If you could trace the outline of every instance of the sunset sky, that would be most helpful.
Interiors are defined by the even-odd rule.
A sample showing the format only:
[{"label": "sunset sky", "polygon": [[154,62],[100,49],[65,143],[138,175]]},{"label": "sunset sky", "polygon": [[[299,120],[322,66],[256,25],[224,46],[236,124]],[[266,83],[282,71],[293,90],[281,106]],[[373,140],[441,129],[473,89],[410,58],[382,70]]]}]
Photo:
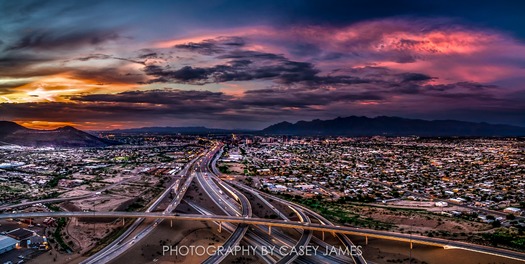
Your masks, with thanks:
[{"label": "sunset sky", "polygon": [[205,126],[210,127],[260,129],[276,122],[334,118],[339,116],[362,115],[371,117],[384,115],[428,119],[451,119],[525,126],[525,1],[300,1],[199,1],[18,1],[0,0],[0,120],[11,120],[32,128],[51,128],[66,125],[95,130],[150,126]]}]

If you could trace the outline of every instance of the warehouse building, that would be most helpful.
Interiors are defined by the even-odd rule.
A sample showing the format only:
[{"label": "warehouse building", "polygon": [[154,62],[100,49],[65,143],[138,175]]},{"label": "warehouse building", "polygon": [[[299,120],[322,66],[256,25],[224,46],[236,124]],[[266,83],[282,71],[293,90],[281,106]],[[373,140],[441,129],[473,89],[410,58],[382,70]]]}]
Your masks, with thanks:
[{"label": "warehouse building", "polygon": [[16,248],[19,242],[18,240],[6,236],[0,235],[0,254],[7,252]]}]

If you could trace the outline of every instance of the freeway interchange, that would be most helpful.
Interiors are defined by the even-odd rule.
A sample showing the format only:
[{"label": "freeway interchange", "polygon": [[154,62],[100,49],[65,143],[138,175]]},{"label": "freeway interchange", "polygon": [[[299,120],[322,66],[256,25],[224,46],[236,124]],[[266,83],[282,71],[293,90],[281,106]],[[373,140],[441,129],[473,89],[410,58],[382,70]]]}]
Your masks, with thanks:
[{"label": "freeway interchange", "polygon": [[[221,245],[225,248],[232,248],[242,245],[257,247],[275,246],[289,248],[289,252],[282,252],[271,255],[257,255],[261,260],[268,264],[303,263],[367,263],[361,254],[352,254],[348,256],[319,255],[311,256],[302,256],[297,253],[299,249],[312,244],[328,249],[330,245],[324,241],[325,233],[333,235],[345,248],[356,248],[346,235],[354,235],[407,242],[407,246],[416,243],[440,247],[444,249],[463,249],[518,260],[525,260],[525,254],[519,252],[456,241],[407,234],[334,225],[324,217],[307,208],[270,195],[237,182],[221,180],[215,164],[222,153],[222,143],[215,143],[210,149],[202,153],[189,163],[176,175],[175,179],[162,194],[157,197],[144,212],[70,212],[0,213],[0,219],[51,217],[102,218],[107,217],[136,219],[122,234],[102,250],[82,261],[83,264],[106,263],[112,262],[135,246],[137,242],[146,237],[163,221],[207,221],[217,226],[219,232],[228,232],[229,236]],[[213,203],[216,208],[220,209],[221,213],[212,212],[204,205],[187,199],[185,194],[194,183]],[[247,195],[259,201],[277,215],[276,219],[261,218],[254,215],[252,206],[255,201],[247,199]],[[72,199],[81,199],[96,195],[92,193],[84,196],[43,200],[8,206],[1,209],[9,209],[36,203],[57,202]],[[229,254],[213,254],[202,263],[223,263]],[[180,203],[185,203],[200,214],[184,214],[175,212]],[[275,202],[287,207],[297,221],[274,206]],[[160,203],[169,199],[169,203],[161,212],[158,208]],[[322,239],[314,235],[314,231],[322,233]],[[291,231],[297,236],[290,236]],[[167,198],[171,194],[174,198]],[[287,228],[289,232],[283,232]]]},{"label": "freeway interchange", "polygon": [[274,227],[293,228],[331,233],[336,232],[336,233],[371,237],[430,245],[447,249],[462,249],[500,256],[518,260],[525,260],[525,253],[496,248],[456,241],[400,233],[356,228],[344,226],[336,226],[312,223],[306,223],[298,221],[290,221],[260,218],[248,218],[236,216],[212,215],[190,214],[179,214],[175,213],[169,214],[160,213],[132,212],[37,212],[33,213],[14,213],[0,214],[0,219],[19,218],[56,217],[72,217],[95,218],[113,217],[163,219],[178,221],[207,221],[223,223],[254,225],[262,225]]}]

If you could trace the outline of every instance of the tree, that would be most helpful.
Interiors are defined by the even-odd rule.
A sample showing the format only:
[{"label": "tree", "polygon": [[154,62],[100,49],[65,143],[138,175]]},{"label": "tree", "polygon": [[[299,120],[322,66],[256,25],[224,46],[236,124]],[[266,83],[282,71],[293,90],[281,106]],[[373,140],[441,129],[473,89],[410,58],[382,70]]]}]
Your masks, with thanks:
[{"label": "tree", "polygon": [[516,216],[514,214],[510,213],[506,215],[506,219],[509,220],[515,220]]}]

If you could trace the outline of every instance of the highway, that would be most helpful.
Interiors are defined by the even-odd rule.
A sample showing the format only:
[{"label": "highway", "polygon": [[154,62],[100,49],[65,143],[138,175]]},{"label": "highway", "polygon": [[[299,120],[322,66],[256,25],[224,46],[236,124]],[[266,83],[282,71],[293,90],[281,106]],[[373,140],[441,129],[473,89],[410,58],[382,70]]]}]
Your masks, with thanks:
[{"label": "highway", "polygon": [[[280,218],[289,222],[289,218],[282,213],[282,212],[278,210],[270,203],[256,191],[246,186],[242,185],[236,185],[247,191],[256,197],[261,201],[269,208],[277,214]],[[297,242],[294,247],[294,248],[298,249],[302,246],[307,246],[309,243],[313,235],[313,232],[309,230],[296,229],[297,231],[302,230],[301,238]],[[285,256],[276,263],[280,264],[293,262],[298,256],[297,251],[292,251],[292,253]],[[292,211],[294,211],[299,218],[301,222],[310,222],[309,218],[302,210],[294,208],[290,205],[288,205]]]},{"label": "highway", "polygon": [[525,261],[525,253],[520,252],[457,241],[435,238],[385,231],[374,230],[343,226],[334,226],[321,224],[258,218],[248,218],[236,216],[214,215],[186,214],[169,214],[153,212],[119,212],[114,211],[110,212],[46,212],[14,213],[0,214],[0,219],[23,218],[56,217],[108,218],[144,218],[155,219],[159,218],[177,221],[201,221],[224,222],[251,225],[265,225],[274,227],[289,228],[298,228],[316,231],[362,236],[413,243],[429,245],[439,247],[446,249],[460,249],[483,253],[523,261]]},{"label": "highway", "polygon": [[[262,258],[266,261],[271,261],[271,263],[290,263],[298,257],[296,250],[303,246],[307,246],[313,234],[314,233],[308,230],[304,232],[300,240],[296,242],[287,235],[279,230],[275,230],[273,233],[269,234],[270,230],[256,226],[258,229],[249,230],[244,236],[247,241],[246,242],[256,246],[270,246],[274,245],[281,246],[285,246],[288,248],[294,248],[290,254],[283,255],[275,254],[274,257],[278,257],[277,261],[266,258]],[[221,174],[217,169],[215,163],[222,153],[222,144],[218,146],[220,150],[211,161],[211,163],[206,163],[208,172],[204,178],[216,182],[209,185],[226,191],[218,193],[228,193],[238,201],[241,203],[241,208],[250,208],[250,212],[248,217],[251,216],[251,206],[249,200],[237,189],[233,188],[217,177]],[[240,232],[235,231],[232,235],[226,243],[225,242],[226,247],[238,244],[243,237],[237,234]],[[309,221],[307,216],[297,212],[302,221]],[[248,215],[246,211],[241,214],[245,217]],[[233,240],[237,242],[234,244],[228,242]],[[219,263],[218,262],[205,262],[208,263]],[[272,206],[273,210],[277,210]],[[244,229],[248,229],[247,225]],[[230,215],[234,215],[231,212]]]},{"label": "highway", "polygon": [[[238,187],[257,194],[262,197],[263,196],[289,206],[291,208],[295,208],[299,211],[303,211],[306,212],[315,218],[320,222],[325,225],[335,226],[332,223],[322,216],[310,209],[306,207],[296,204],[292,203],[288,201],[275,196],[270,195],[261,191],[254,189],[241,183],[233,181],[230,181],[230,183]],[[342,243],[348,248],[356,247],[355,246],[352,241],[346,236],[341,234],[337,234],[337,236]],[[366,260],[361,256],[353,256],[353,255],[349,257],[351,257],[355,263],[360,264],[367,264]]]},{"label": "highway", "polygon": [[[332,246],[313,236],[313,232],[309,230],[295,229],[297,232],[301,233],[301,237],[297,243],[295,244],[295,248],[299,248],[302,246],[307,246],[310,242],[312,240],[321,247],[325,250]],[[280,218],[284,220],[289,221],[290,219],[278,210],[255,190],[243,185],[238,185],[236,186],[249,192],[263,202],[268,207],[272,209]],[[278,262],[284,263],[288,263],[292,262],[299,263],[310,263],[314,261],[314,256],[297,256],[297,254],[289,254]],[[349,258],[341,255],[327,256],[321,255],[323,256],[315,256],[324,263],[348,263]],[[300,218],[306,220],[302,222],[310,222],[309,218],[301,209],[290,207]]]},{"label": "highway", "polygon": [[[209,168],[213,166],[220,155],[216,155],[220,150],[222,154],[222,144],[215,144],[199,163],[197,175],[198,182],[207,194],[217,205],[224,212],[228,215],[240,215],[247,218],[252,217],[252,210],[249,202],[244,195],[234,189],[224,185]],[[240,224],[235,229],[223,245],[224,248],[232,248],[238,245],[248,230],[248,225]],[[219,263],[227,257],[227,254],[215,254],[206,259],[203,263],[208,264],[212,264]],[[219,185],[223,188],[228,192],[223,192]],[[232,198],[241,203],[239,204],[235,203]]]},{"label": "highway", "polygon": [[[286,264],[291,263],[299,256],[297,250],[309,244],[311,239],[313,235],[313,231],[311,230],[303,229],[303,232],[300,239],[299,239],[294,247],[296,251],[292,250],[292,253],[288,254],[282,258],[279,262],[276,263],[280,264]],[[291,208],[298,216],[300,220],[300,222],[307,223],[311,223],[311,222],[308,216],[301,210],[290,206],[290,210]]]},{"label": "highway", "polygon": [[[309,230],[303,230],[301,237],[296,243],[290,253],[281,258],[277,263],[282,264],[292,263],[298,256],[298,249],[299,249],[308,245],[313,235],[313,231]],[[228,190],[234,197],[241,197],[240,201],[243,207],[250,206],[248,199],[241,193],[237,190],[225,184],[217,177],[221,175],[216,166],[216,161],[221,155],[223,151],[221,146],[220,151],[208,166],[215,175],[214,179],[224,188]],[[275,212],[284,220],[289,220],[283,214],[267,201],[256,192],[251,192],[251,189],[246,189],[250,192],[256,196],[264,203]],[[310,223],[310,220],[308,216],[302,212],[302,210],[291,207],[294,205],[289,205],[292,210],[297,214],[301,222],[305,222]],[[288,241],[293,240],[283,233],[279,232],[274,232],[273,238],[274,237],[288,246]]]},{"label": "highway", "polygon": [[[244,240],[251,246],[257,246],[264,242],[264,239],[252,233],[246,233],[243,237]],[[221,225],[221,229],[227,231],[232,234],[237,230],[236,226],[230,223],[224,223],[214,222],[218,225]],[[186,201],[189,205],[195,209],[200,213],[204,215],[213,215],[213,213],[190,201]],[[260,251],[256,251],[256,252],[262,260],[269,264],[275,263],[275,262],[271,257],[270,255],[263,255]],[[223,247],[223,248],[227,248],[224,245],[223,243]],[[209,257],[207,260],[210,259]]]},{"label": "highway", "polygon": [[[121,235],[102,250],[98,252],[81,262],[81,264],[106,263],[114,259],[131,248],[134,243],[147,236],[160,222],[158,219],[154,223],[149,225],[133,238],[131,242],[127,243],[122,242],[129,237],[143,222],[145,218],[139,218]],[[147,209],[146,212],[150,212],[156,209],[159,204],[163,200],[175,189],[180,189],[180,180],[177,180],[167,188]],[[165,213],[171,213],[180,202],[180,201],[183,196],[179,193],[168,206],[164,212]],[[185,177],[190,169],[197,160],[199,159],[200,155],[189,163],[176,175]],[[193,178],[191,175],[186,181],[182,190],[186,191]]]}]

